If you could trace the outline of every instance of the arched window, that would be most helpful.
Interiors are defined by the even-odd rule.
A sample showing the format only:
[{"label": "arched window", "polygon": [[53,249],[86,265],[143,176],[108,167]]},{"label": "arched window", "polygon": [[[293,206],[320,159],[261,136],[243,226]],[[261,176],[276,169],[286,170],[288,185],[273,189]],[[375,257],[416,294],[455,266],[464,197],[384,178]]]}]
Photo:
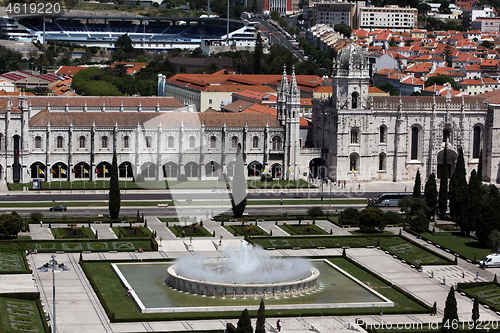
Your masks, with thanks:
[{"label": "arched window", "polygon": [[216,148],[216,146],[217,140],[215,136],[211,136],[210,139],[210,148]]},{"label": "arched window", "polygon": [[386,169],[386,154],[384,153],[380,153],[379,156],[379,171],[385,171]]},{"label": "arched window", "polygon": [[350,134],[350,143],[353,144],[358,144],[359,142],[359,130],[356,128],[352,128]]},{"label": "arched window", "polygon": [[101,148],[108,148],[108,137],[106,136],[102,136],[101,141]]},{"label": "arched window", "polygon": [[357,92],[353,92],[351,96],[352,100],[351,101],[351,108],[353,109],[357,109],[358,107],[358,102],[359,94]]},{"label": "arched window", "polygon": [[443,130],[443,142],[450,142],[451,140],[451,134],[450,129],[446,128],[444,129]]},{"label": "arched window", "polygon": [[57,136],[56,141],[56,148],[63,148],[63,137],[61,136]]},{"label": "arched window", "polygon": [[387,129],[385,125],[381,125],[379,131],[379,142],[382,143],[386,143],[386,135]]},{"label": "arched window", "polygon": [[237,148],[238,141],[238,137],[237,136],[233,136],[231,139],[231,144],[232,148]]},{"label": "arched window", "polygon": [[86,140],[85,136],[80,136],[79,139],[79,148],[85,148],[86,146]]},{"label": "arched window", "polygon": [[417,160],[419,155],[419,137],[420,133],[419,132],[419,128],[415,127],[412,128],[411,145],[411,151],[410,158],[413,160]]},{"label": "arched window", "polygon": [[125,148],[129,148],[129,136],[124,136],[123,139],[123,147]]},{"label": "arched window", "polygon": [[350,171],[354,172],[359,170],[359,155],[355,153],[354,153],[350,155]]},{"label": "arched window", "polygon": [[481,127],[476,125],[473,129],[473,141],[472,158],[480,158],[481,142]]},{"label": "arched window", "polygon": [[146,136],[145,138],[146,148],[151,148],[152,146],[152,137],[150,136]]},{"label": "arched window", "polygon": [[254,148],[258,148],[259,142],[259,138],[256,136],[254,136],[252,140],[252,147]]},{"label": "arched window", "polygon": [[4,145],[4,139],[3,134],[0,134],[0,149],[4,149],[5,148]]},{"label": "arched window", "polygon": [[281,150],[282,148],[282,141],[280,136],[274,136],[272,139],[272,150]]},{"label": "arched window", "polygon": [[40,136],[36,136],[35,139],[35,148],[42,148],[42,138]]},{"label": "arched window", "polygon": [[169,136],[167,139],[167,147],[170,148],[174,148],[174,138],[173,136]]},{"label": "arched window", "polygon": [[189,148],[195,148],[195,138],[194,136],[190,136],[189,139]]}]

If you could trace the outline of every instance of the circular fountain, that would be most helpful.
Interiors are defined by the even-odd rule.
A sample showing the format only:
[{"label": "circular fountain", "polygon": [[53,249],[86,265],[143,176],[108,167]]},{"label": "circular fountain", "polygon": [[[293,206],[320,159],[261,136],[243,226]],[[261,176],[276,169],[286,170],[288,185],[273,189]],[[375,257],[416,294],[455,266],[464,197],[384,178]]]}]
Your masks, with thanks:
[{"label": "circular fountain", "polygon": [[312,290],[316,287],[319,271],[306,260],[297,258],[283,258],[269,257],[263,249],[250,246],[247,242],[243,241],[238,251],[232,248],[226,249],[220,258],[211,258],[195,256],[181,258],[177,260],[175,265],[170,266],[167,271],[169,275],[166,283],[171,287],[181,291],[208,296],[217,296],[238,298],[249,297],[262,298],[290,296],[298,295]]}]

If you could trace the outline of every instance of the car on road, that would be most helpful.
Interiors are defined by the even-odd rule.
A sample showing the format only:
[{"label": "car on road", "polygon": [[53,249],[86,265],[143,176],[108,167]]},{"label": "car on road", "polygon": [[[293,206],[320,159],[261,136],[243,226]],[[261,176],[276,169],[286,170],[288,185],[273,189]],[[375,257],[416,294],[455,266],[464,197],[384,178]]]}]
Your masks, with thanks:
[{"label": "car on road", "polygon": [[53,211],[67,211],[67,207],[65,206],[60,205],[58,206],[52,207],[48,210]]}]

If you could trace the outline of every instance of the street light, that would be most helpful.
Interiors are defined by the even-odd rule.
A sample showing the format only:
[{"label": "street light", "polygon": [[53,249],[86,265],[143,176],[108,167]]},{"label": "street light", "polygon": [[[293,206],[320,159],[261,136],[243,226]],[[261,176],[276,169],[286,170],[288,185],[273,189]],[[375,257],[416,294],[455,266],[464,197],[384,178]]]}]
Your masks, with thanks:
[{"label": "street light", "polygon": [[40,267],[36,268],[42,272],[47,272],[50,268],[52,271],[52,276],[53,298],[53,307],[52,320],[53,332],[55,333],[57,332],[56,325],[56,293],[55,276],[55,272],[58,271],[62,270],[66,271],[70,269],[68,267],[63,264],[65,263],[58,264],[57,260],[55,258],[55,254],[54,254],[52,255],[51,256],[51,260]]}]

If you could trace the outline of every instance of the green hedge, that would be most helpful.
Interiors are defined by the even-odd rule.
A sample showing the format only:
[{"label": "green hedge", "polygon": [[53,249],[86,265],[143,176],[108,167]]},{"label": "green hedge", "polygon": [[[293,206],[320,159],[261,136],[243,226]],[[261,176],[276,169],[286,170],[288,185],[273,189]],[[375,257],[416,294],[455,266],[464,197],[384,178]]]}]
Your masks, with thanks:
[{"label": "green hedge", "polygon": [[[329,234],[328,232],[312,223],[301,224],[301,225],[296,224],[283,223],[283,224],[278,226],[286,232],[292,235],[325,235]],[[310,228],[309,232],[302,231],[299,227],[303,227],[306,226]]]}]

